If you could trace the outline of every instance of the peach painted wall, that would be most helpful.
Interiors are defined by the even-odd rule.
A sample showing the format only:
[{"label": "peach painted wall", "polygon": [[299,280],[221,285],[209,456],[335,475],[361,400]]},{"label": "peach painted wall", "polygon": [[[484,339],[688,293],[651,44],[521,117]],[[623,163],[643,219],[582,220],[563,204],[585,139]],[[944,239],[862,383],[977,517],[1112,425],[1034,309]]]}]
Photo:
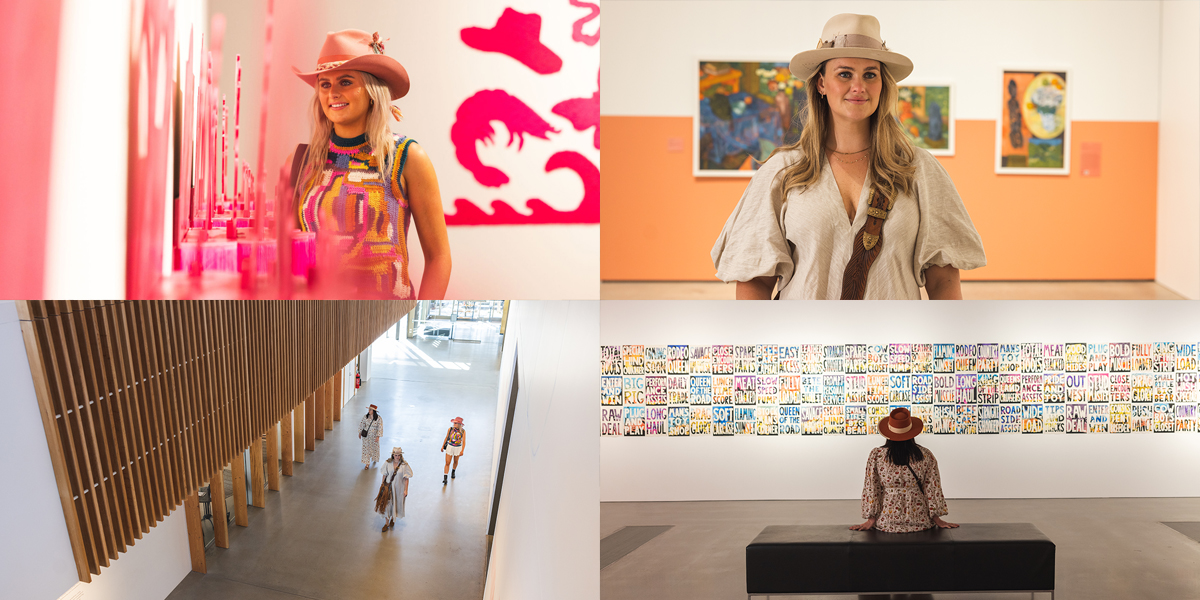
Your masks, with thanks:
[{"label": "peach painted wall", "polygon": [[[994,173],[995,126],[994,120],[957,120],[955,157],[938,157],[954,181],[983,240],[988,259],[987,267],[963,273],[963,280],[1154,280],[1155,274],[1158,122],[1134,121],[1072,121],[1070,176],[998,175]],[[601,279],[609,280],[716,280],[708,252],[747,184],[747,178],[697,178],[692,175],[691,117],[601,116],[606,144],[601,172]],[[1101,166],[1098,178],[1081,176],[1082,141],[1101,144]]]}]

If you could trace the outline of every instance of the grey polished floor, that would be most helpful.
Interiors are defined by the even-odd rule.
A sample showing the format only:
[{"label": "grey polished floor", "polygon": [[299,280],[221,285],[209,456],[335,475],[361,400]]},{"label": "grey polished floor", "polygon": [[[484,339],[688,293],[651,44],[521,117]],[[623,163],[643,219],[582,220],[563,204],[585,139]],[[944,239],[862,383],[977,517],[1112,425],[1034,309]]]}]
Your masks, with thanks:
[{"label": "grey polished floor", "polygon": [[[491,463],[496,414],[500,339],[497,326],[459,325],[454,336],[482,340],[482,344],[440,340],[379,341],[374,348],[372,377],[344,408],[343,417],[296,469],[293,477],[282,477],[280,492],[267,492],[265,509],[249,508],[249,528],[230,526],[230,549],[210,548],[207,554],[208,575],[190,573],[168,598],[172,600],[219,599],[466,599],[482,597]],[[378,404],[385,425],[380,453],[386,455],[393,446],[402,446],[414,472],[405,517],[388,533],[381,533],[382,519],[371,511],[382,469],[363,470],[357,424],[367,405]],[[455,480],[442,487],[443,455],[439,448],[452,417],[463,416],[468,433],[466,449]]]},{"label": "grey polished floor", "polygon": [[[951,513],[946,519],[956,522],[1032,522],[1056,544],[1056,600],[1191,599],[1200,598],[1200,544],[1161,522],[1200,521],[1200,498],[1167,499],[949,500]],[[601,538],[629,525],[675,525],[601,571],[601,600],[608,600],[654,599],[658,600],[745,599],[745,547],[768,524],[819,524],[859,522],[859,501],[732,501],[722,502],[601,503]],[[937,594],[935,600],[1011,600],[1029,598],[1029,594]],[[804,596],[846,600],[847,596]]]}]

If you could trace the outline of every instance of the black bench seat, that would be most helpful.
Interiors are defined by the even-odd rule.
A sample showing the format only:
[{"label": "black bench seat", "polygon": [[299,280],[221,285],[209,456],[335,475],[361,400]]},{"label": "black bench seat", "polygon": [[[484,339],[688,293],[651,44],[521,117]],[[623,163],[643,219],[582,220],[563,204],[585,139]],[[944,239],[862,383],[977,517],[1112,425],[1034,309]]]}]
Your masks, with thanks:
[{"label": "black bench seat", "polygon": [[778,525],[766,527],[746,548],[747,596],[784,595],[823,595],[889,593],[1004,592],[1049,593],[1052,599],[1055,581],[1055,545],[1030,523],[971,523],[955,529],[935,529],[913,533],[893,534],[872,530],[864,532],[848,530],[849,525]]}]

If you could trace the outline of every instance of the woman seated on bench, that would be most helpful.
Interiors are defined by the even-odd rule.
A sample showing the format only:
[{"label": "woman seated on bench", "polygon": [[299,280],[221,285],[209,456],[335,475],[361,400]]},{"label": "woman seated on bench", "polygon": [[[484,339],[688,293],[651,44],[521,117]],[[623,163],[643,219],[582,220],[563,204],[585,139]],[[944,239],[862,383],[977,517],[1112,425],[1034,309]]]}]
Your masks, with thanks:
[{"label": "woman seated on bench", "polygon": [[849,529],[866,531],[875,528],[883,532],[902,533],[926,530],[936,526],[942,528],[957,528],[957,524],[940,519],[949,512],[943,494],[936,459],[929,450],[916,444],[914,439],[924,428],[920,418],[911,417],[908,409],[896,408],[878,424],[879,431],[887,440],[884,445],[873,449],[868,459],[862,499],[862,512],[865,522]]}]

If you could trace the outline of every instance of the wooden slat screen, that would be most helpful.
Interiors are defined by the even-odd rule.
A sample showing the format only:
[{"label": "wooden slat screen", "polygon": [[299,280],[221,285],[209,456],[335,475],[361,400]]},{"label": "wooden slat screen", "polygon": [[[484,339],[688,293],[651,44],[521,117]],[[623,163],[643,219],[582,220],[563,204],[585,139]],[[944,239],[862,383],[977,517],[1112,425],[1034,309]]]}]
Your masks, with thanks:
[{"label": "wooden slat screen", "polygon": [[22,328],[80,579],[86,582],[180,504],[210,477],[313,393],[413,307],[410,301],[30,301],[18,303]]}]

